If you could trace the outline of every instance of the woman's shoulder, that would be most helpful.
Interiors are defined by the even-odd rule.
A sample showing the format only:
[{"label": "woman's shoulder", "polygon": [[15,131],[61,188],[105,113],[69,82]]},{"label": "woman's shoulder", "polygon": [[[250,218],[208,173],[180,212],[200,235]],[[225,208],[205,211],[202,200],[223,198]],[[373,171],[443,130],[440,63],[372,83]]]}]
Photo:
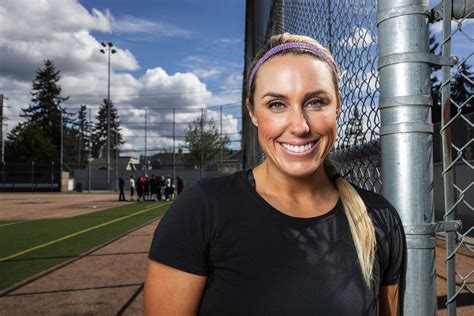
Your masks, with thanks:
[{"label": "woman's shoulder", "polygon": [[391,203],[381,194],[354,186],[362,199],[367,208],[369,215],[376,226],[381,226],[386,230],[391,231],[401,226],[402,226],[401,220],[397,211]]}]

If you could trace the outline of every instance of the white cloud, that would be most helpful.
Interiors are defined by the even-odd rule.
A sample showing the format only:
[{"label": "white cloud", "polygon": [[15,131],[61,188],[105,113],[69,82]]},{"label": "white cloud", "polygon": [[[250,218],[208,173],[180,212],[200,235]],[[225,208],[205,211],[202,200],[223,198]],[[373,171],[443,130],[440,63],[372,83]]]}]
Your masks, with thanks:
[{"label": "white cloud", "polygon": [[365,27],[358,26],[353,29],[353,30],[352,34],[348,37],[345,38],[340,41],[340,44],[346,46],[353,48],[357,47],[358,48],[364,48],[368,47],[374,43],[375,35],[373,30],[365,28]]},{"label": "white cloud", "polygon": [[[0,91],[10,98],[6,101],[5,115],[10,116],[7,132],[20,121],[21,108],[26,108],[30,101],[31,80],[35,78],[35,71],[43,67],[44,60],[50,59],[60,71],[63,96],[72,96],[63,105],[71,111],[78,108],[80,104],[85,104],[92,109],[92,116],[95,117],[98,106],[107,96],[107,56],[100,53],[100,43],[91,33],[92,31],[107,32],[142,33],[146,35],[154,32],[161,36],[186,36],[191,33],[173,26],[131,17],[115,19],[109,11],[101,11],[94,9],[89,13],[77,0],[7,0],[0,3]],[[201,79],[214,77],[223,72],[221,67],[201,67],[207,60],[191,55],[187,61],[200,64],[194,68],[195,72],[188,71],[169,74],[161,67],[146,70],[145,74],[138,78],[129,72],[139,69],[139,64],[132,52],[117,46],[117,53],[111,56],[111,99],[118,108],[126,143],[123,149],[132,150],[143,149],[144,119],[144,108],[148,107],[148,116],[149,148],[169,147],[172,142],[172,108],[179,108],[176,113],[176,135],[183,136],[187,127],[200,113],[198,109],[217,102],[228,103],[230,96],[235,101],[240,99],[240,94],[231,96],[225,94],[214,96]],[[236,133],[238,126],[236,119],[231,114],[224,114],[224,133]],[[208,116],[216,120],[220,119],[220,113],[209,109]],[[231,86],[237,76],[223,80]],[[180,137],[176,143],[182,146],[184,138]]]},{"label": "white cloud", "polygon": [[[35,70],[41,67],[45,59],[50,59],[59,68],[64,79],[72,74],[76,75],[85,73],[93,74],[98,82],[103,80],[107,73],[107,64],[105,56],[99,52],[100,43],[89,32],[95,30],[110,32],[110,13],[93,10],[92,14],[88,12],[76,1],[70,0],[29,1],[19,0],[2,2],[3,11],[0,15],[0,50],[2,57],[0,68],[2,75],[18,80],[31,80],[34,76]],[[130,51],[118,48],[112,59],[112,68],[120,70],[135,70],[139,68],[138,63]]]},{"label": "white cloud", "polygon": [[[466,19],[458,21],[455,20],[451,21],[451,28],[453,33],[459,27],[462,29],[467,31],[466,28],[470,29],[471,36],[472,34],[472,28],[474,25],[474,19]],[[443,25],[442,20],[434,23],[430,24],[430,30],[435,33],[442,33],[442,31]]]},{"label": "white cloud", "polygon": [[187,37],[191,36],[192,32],[188,30],[169,24],[135,17],[131,16],[125,16],[124,18],[118,19],[112,17],[112,28],[114,32],[121,33],[129,33],[133,34],[138,33],[146,34],[150,35],[155,38],[164,37]]},{"label": "white cloud", "polygon": [[239,44],[243,42],[243,39],[241,38],[220,38],[215,40],[215,43],[219,44],[223,46],[227,46],[232,45]]}]

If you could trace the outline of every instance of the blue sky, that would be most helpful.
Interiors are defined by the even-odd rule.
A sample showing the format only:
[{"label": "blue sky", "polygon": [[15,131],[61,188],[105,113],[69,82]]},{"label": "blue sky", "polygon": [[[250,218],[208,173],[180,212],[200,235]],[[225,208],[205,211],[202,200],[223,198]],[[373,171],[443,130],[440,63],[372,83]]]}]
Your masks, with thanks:
[{"label": "blue sky", "polygon": [[[219,105],[223,105],[223,133],[233,140],[233,148],[238,148],[241,126],[241,95],[244,54],[245,0],[156,0],[152,1],[98,0],[2,0],[0,6],[0,90],[7,98],[5,113],[9,118],[6,133],[19,122],[21,110],[30,103],[31,80],[46,59],[51,59],[61,72],[63,94],[71,97],[64,105],[71,112],[77,111],[79,105],[84,104],[94,113],[107,94],[107,58],[99,52],[101,41],[113,41],[118,51],[112,58],[111,98],[119,111],[126,143],[123,148],[129,153],[139,153],[144,146],[144,130],[145,108],[148,108],[148,148],[159,150],[169,150],[172,143],[172,108],[178,108],[176,123],[177,146],[184,145],[184,133],[189,123],[196,119],[201,108],[208,108],[207,115],[217,123],[220,119]],[[463,58],[472,52],[472,43],[461,32],[454,34],[453,54]],[[348,43],[360,43],[360,38],[372,33],[361,26],[354,29],[343,29],[349,37]],[[352,79],[369,90],[375,90],[376,78],[373,74],[370,80],[362,81],[357,76]],[[472,35],[474,24],[472,19],[463,22],[463,30]],[[373,38],[365,38],[365,45],[371,45],[375,54],[376,46]],[[430,27],[440,37],[440,22]],[[472,56],[467,62],[472,65]]]},{"label": "blue sky", "polygon": [[[220,75],[211,75],[204,80],[211,90],[219,89],[221,76],[230,75],[229,71],[242,71],[243,67],[244,21],[245,6],[243,0],[206,0],[202,1],[192,0],[182,0],[136,1],[131,2],[122,0],[114,1],[86,1],[80,0],[81,4],[90,11],[94,8],[104,11],[109,10],[117,20],[128,21],[137,29],[137,33],[130,33],[125,30],[118,30],[111,34],[95,31],[90,33],[100,41],[111,41],[118,46],[129,49],[135,56],[139,62],[141,69],[131,73],[137,76],[143,75],[144,71],[158,66],[163,67],[168,73],[185,72],[191,70],[186,61],[192,56],[204,61],[199,66],[208,69],[217,68],[230,65],[231,69],[222,70]],[[154,26],[150,23],[157,23],[163,26]],[[161,30],[170,34],[162,34]]]},{"label": "blue sky", "polygon": [[172,143],[172,109],[177,108],[175,120],[176,124],[177,146],[184,146],[184,136],[187,125],[198,117],[201,108],[207,108],[207,117],[218,123],[221,116],[219,105],[223,105],[223,133],[233,140],[232,148],[240,147],[241,113],[241,95],[244,47],[245,1],[241,0],[195,0],[117,1],[63,0],[4,0],[0,5],[0,54],[0,91],[8,97],[6,113],[9,117],[7,131],[14,127],[20,120],[19,114],[30,102],[31,81],[46,59],[51,59],[61,72],[63,93],[71,98],[63,105],[71,112],[76,112],[81,104],[85,104],[95,115],[99,105],[107,95],[107,57],[99,52],[101,41],[113,42],[118,52],[111,57],[111,99],[119,111],[126,143],[122,151],[137,155],[144,146],[144,131],[145,109],[148,108],[148,147],[158,151],[170,150]]}]

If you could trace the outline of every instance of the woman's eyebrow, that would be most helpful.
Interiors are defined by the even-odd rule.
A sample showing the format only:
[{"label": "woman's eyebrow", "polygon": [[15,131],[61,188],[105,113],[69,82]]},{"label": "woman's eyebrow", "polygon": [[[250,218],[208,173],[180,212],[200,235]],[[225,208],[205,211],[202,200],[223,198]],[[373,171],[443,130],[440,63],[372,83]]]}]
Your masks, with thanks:
[{"label": "woman's eyebrow", "polygon": [[262,97],[263,100],[266,97],[271,97],[283,99],[287,99],[287,96],[283,94],[281,94],[274,92],[269,92],[265,93]]},{"label": "woman's eyebrow", "polygon": [[[319,89],[319,90],[310,91],[305,94],[305,99],[314,96],[327,96],[331,95],[324,90]],[[283,99],[287,99],[287,97],[286,95],[274,92],[266,92],[262,97],[263,100],[266,97],[271,97]]]},{"label": "woman's eyebrow", "polygon": [[330,94],[324,90],[313,90],[315,91],[311,91],[305,94],[305,99],[314,96],[321,96],[326,97],[330,96]]}]

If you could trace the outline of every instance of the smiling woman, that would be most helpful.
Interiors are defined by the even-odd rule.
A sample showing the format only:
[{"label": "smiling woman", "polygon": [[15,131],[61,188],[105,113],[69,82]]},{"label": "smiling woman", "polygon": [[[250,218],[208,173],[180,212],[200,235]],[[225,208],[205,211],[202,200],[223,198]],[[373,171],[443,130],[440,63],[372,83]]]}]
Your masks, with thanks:
[{"label": "smiling woman", "polygon": [[222,178],[202,182],[186,190],[165,215],[155,233],[149,256],[150,260],[145,289],[145,314],[180,315],[198,314],[207,315],[312,314],[331,315],[395,315],[398,311],[398,283],[400,279],[403,248],[403,235],[401,222],[392,206],[380,195],[354,187],[339,175],[328,156],[336,140],[337,120],[342,104],[338,85],[339,71],[331,54],[314,39],[285,33],[272,37],[267,45],[255,58],[248,80],[248,96],[246,102],[252,122],[258,129],[258,140],[267,158],[253,169]]}]

